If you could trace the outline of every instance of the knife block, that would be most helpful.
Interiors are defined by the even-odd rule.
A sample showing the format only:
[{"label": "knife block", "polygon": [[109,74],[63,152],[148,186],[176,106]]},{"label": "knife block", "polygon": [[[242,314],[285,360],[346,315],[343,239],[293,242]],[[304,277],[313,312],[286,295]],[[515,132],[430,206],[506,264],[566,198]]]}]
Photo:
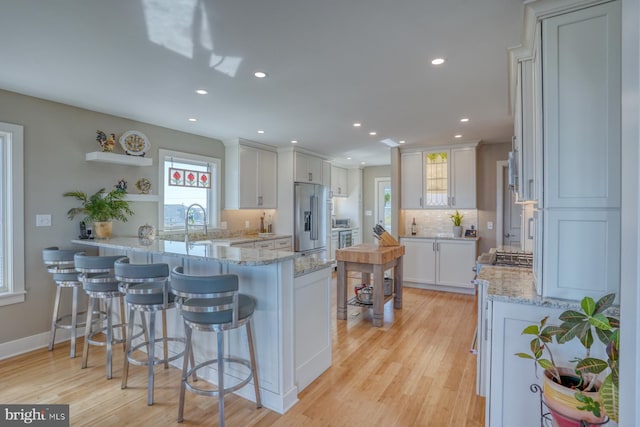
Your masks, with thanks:
[{"label": "knife block", "polygon": [[398,241],[391,235],[387,232],[385,230],[385,232],[378,236],[380,237],[379,244],[381,246],[398,246],[400,245]]}]

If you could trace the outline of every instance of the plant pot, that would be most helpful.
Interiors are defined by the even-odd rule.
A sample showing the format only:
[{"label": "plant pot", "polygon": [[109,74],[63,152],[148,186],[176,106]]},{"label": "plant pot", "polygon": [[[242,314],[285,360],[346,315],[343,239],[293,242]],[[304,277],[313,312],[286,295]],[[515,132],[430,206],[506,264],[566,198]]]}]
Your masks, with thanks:
[{"label": "plant pot", "polygon": [[[554,381],[550,372],[545,369],[543,381],[543,393],[546,404],[550,410],[556,427],[581,427],[580,420],[588,422],[587,426],[593,426],[588,423],[596,423],[597,426],[605,420],[604,410],[602,417],[596,417],[590,412],[577,409],[579,407],[584,405],[574,397],[578,390],[559,384]],[[561,368],[557,368],[561,377],[565,377],[576,378],[573,368]],[[590,392],[581,392],[585,395],[597,401],[600,401],[599,393],[595,390]],[[599,388],[600,384],[598,381],[597,385]]]},{"label": "plant pot", "polygon": [[111,237],[112,229],[112,221],[106,222],[94,222],[94,234],[97,239],[107,239]]},{"label": "plant pot", "polygon": [[462,237],[463,226],[453,226],[453,236],[456,237]]}]

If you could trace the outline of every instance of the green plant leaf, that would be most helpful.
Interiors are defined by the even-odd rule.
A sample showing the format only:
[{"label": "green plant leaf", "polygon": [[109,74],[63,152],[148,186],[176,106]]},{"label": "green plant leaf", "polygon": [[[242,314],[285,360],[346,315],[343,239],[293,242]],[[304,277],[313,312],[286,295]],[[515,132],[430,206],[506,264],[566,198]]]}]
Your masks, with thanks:
[{"label": "green plant leaf", "polygon": [[526,353],[515,353],[515,355],[521,358],[534,360],[534,357]]},{"label": "green plant leaf", "polygon": [[570,322],[581,321],[587,318],[588,317],[584,314],[577,311],[571,310],[567,310],[560,315],[558,318],[564,322]]},{"label": "green plant leaf", "polygon": [[620,327],[620,323],[619,319],[611,317],[607,317],[608,321],[612,328],[618,328]]},{"label": "green plant leaf", "polygon": [[593,335],[592,334],[591,329],[588,323],[584,323],[580,331],[577,335],[579,339],[583,345],[586,349],[590,349],[594,341]]},{"label": "green plant leaf", "polygon": [[527,326],[522,332],[523,335],[527,334],[530,335],[535,335],[537,336],[539,332],[539,329],[537,325],[529,325],[531,326]]},{"label": "green plant leaf", "polygon": [[613,303],[615,299],[615,293],[605,295],[597,301],[594,314],[601,313],[610,307]]},{"label": "green plant leaf", "polygon": [[603,360],[595,358],[585,358],[580,361],[576,366],[576,371],[580,373],[580,375],[587,373],[599,374],[600,373],[607,369],[609,365]]},{"label": "green plant leaf", "polygon": [[596,328],[603,330],[610,330],[611,326],[609,322],[607,317],[603,314],[599,313],[589,318],[589,323]]},{"label": "green plant leaf", "polygon": [[592,316],[594,313],[596,308],[596,304],[592,297],[584,297],[581,302],[581,307],[584,312],[587,316]]},{"label": "green plant leaf", "polygon": [[596,328],[595,330],[596,334],[600,341],[604,344],[608,344],[611,340],[614,332],[611,330],[604,330]]},{"label": "green plant leaf", "polygon": [[[546,342],[551,342],[553,336],[555,336],[563,332],[564,330],[563,328],[556,326],[548,326],[544,328],[540,334],[540,338],[544,341]],[[544,338],[548,338],[548,341],[546,339]]]},{"label": "green plant leaf", "polygon": [[618,408],[619,402],[619,392],[617,383],[614,382],[611,376],[606,376],[600,388],[600,395],[604,409],[608,417],[616,422],[620,421],[619,420]]},{"label": "green plant leaf", "polygon": [[544,369],[554,370],[554,366],[553,364],[550,360],[546,359],[538,359],[537,361],[540,366]]}]

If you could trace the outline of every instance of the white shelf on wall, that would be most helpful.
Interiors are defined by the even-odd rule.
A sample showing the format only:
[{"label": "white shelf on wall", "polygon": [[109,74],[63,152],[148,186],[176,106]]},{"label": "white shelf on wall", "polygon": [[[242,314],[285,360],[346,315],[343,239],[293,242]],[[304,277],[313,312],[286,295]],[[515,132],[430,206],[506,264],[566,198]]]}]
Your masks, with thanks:
[{"label": "white shelf on wall", "polygon": [[127,194],[124,199],[124,200],[132,202],[157,202],[159,201],[159,197],[158,195],[150,194]]},{"label": "white shelf on wall", "polygon": [[94,151],[94,152],[86,153],[85,161],[91,161],[124,165],[135,166],[152,166],[153,163],[152,158],[137,156],[118,154],[107,152]]}]

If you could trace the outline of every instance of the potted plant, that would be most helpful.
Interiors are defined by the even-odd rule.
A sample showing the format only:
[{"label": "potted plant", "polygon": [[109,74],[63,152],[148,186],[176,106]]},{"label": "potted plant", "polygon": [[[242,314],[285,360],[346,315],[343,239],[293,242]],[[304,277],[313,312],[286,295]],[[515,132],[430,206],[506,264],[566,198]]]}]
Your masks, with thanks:
[{"label": "potted plant", "polygon": [[[590,297],[583,298],[580,305],[580,311],[568,310],[559,315],[561,326],[547,325],[548,317],[543,318],[539,324],[530,325],[523,330],[523,334],[533,336],[530,346],[530,353],[516,353],[519,357],[534,360],[535,366],[539,365],[544,369],[543,384],[543,395],[557,426],[580,426],[580,420],[590,423],[601,423],[607,417],[618,422],[618,395],[619,319],[605,315],[605,311],[611,306],[615,298],[615,294],[608,294],[596,302]],[[551,347],[554,341],[558,346],[567,343],[577,338],[586,352],[569,361],[576,364],[572,367],[560,367],[554,358]],[[596,341],[603,346],[607,360],[599,359],[591,356],[591,348]]]},{"label": "potted plant", "polygon": [[108,192],[103,188],[89,197],[85,192],[77,191],[73,191],[64,193],[64,197],[73,197],[81,202],[81,206],[70,209],[67,213],[68,218],[71,219],[78,215],[84,215],[83,221],[88,222],[93,222],[95,234],[97,238],[109,238],[111,235],[112,221],[117,220],[125,222],[129,219],[127,218],[135,213],[130,209],[128,201],[124,200],[126,193],[117,188]]},{"label": "potted plant", "polygon": [[462,228],[461,223],[464,216],[460,214],[458,210],[456,210],[454,215],[450,215],[450,217],[453,223],[453,233],[454,237],[462,237]]}]

